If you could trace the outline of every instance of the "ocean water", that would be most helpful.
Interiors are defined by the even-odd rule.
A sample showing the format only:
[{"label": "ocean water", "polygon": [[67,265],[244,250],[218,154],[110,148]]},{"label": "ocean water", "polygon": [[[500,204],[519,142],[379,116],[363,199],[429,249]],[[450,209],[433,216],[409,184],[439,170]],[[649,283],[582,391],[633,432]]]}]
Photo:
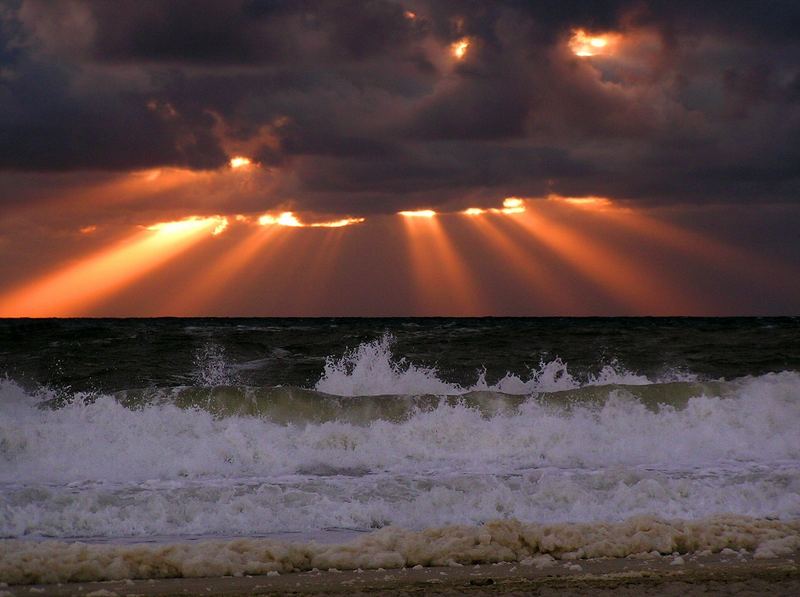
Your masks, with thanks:
[{"label": "ocean water", "polygon": [[[531,534],[531,525],[583,525],[587,543],[610,524],[629,539],[641,531],[641,519],[668,526],[667,550],[687,528],[736,528],[739,543],[707,541],[707,546],[759,546],[756,536],[800,545],[800,318],[672,319],[487,319],[246,319],[0,320],[0,538],[0,577],[15,555],[49,549],[43,539],[118,546],[144,543],[160,546],[246,537],[275,541],[336,543],[355,537],[385,565],[439,561],[406,555],[391,561],[386,541],[431,541],[431,529],[459,527],[459,538],[504,522]],[[326,554],[327,560],[354,567],[370,562]],[[292,558],[271,570],[301,569]],[[225,571],[265,571],[243,565]],[[29,571],[23,580],[48,578]],[[662,544],[637,545],[645,552]],[[66,572],[55,580],[77,578]]]}]

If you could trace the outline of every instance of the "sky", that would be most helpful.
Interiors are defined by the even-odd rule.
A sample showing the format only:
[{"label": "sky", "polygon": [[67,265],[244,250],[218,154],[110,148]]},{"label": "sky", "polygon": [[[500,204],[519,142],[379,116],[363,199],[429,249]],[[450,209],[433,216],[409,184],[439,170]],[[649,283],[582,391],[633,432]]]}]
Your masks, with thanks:
[{"label": "sky", "polygon": [[793,1],[658,1],[256,0],[91,1],[0,0],[0,317],[143,316],[799,315],[800,306],[800,3]]}]

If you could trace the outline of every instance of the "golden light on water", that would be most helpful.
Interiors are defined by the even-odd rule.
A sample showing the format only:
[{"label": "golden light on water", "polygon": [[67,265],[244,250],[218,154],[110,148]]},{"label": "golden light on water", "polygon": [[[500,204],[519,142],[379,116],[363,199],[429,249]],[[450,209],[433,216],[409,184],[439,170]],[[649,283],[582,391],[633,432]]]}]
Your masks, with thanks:
[{"label": "golden light on water", "polygon": [[240,169],[245,168],[252,165],[252,160],[246,157],[240,156],[236,156],[230,159],[229,164],[232,169]]},{"label": "golden light on water", "polygon": [[420,218],[431,218],[437,215],[434,210],[412,210],[410,211],[402,211],[398,212],[398,214],[405,217]]},{"label": "golden light on water", "polygon": [[580,28],[573,30],[572,35],[568,43],[569,48],[576,56],[583,57],[590,57],[600,55],[607,55],[612,54],[621,35],[612,33],[594,34],[589,33],[584,29]]},{"label": "golden light on water", "polygon": [[472,207],[474,208],[469,208],[465,209],[462,213],[465,215],[471,216],[475,216],[483,214],[487,211],[486,210],[481,208],[476,208]]},{"label": "golden light on water", "polygon": [[451,52],[454,57],[458,60],[462,60],[465,56],[469,48],[470,44],[470,40],[467,38],[463,38],[451,44]]}]

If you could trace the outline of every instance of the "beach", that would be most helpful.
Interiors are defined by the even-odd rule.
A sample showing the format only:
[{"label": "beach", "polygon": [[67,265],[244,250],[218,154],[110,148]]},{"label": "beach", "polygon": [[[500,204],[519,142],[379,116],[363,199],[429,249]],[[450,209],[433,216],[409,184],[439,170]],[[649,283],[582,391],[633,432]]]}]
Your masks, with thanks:
[{"label": "beach", "polygon": [[160,594],[211,592],[233,594],[299,592],[311,594],[333,591],[415,591],[435,584],[436,591],[459,591],[466,588],[492,593],[554,589],[580,590],[593,588],[674,586],[734,583],[776,584],[780,591],[797,585],[800,523],[727,516],[702,521],[668,521],[642,517],[620,523],[540,525],[498,520],[479,527],[448,527],[414,532],[390,528],[364,535],[346,543],[328,544],[241,538],[233,541],[204,541],[179,544],[103,544],[10,541],[0,542],[0,577],[12,585],[28,585],[27,592],[76,592],[99,595],[97,591]]},{"label": "beach", "polygon": [[0,589],[2,595],[91,595],[102,597],[142,595],[156,597],[209,594],[233,596],[246,595],[314,595],[337,594],[362,595],[388,594],[401,595],[524,595],[697,595],[722,594],[791,596],[800,592],[800,554],[796,552],[781,558],[753,559],[750,554],[732,553],[682,557],[670,556],[647,559],[620,558],[592,559],[541,566],[505,563],[459,567],[430,567],[418,569],[347,571],[320,571],[268,576],[254,576],[151,580],[12,586]]}]

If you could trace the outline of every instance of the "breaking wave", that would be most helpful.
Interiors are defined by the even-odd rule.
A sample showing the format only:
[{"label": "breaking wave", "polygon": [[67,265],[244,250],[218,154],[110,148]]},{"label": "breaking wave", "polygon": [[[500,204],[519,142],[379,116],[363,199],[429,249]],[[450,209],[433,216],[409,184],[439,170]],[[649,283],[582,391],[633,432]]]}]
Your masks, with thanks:
[{"label": "breaking wave", "polygon": [[[524,395],[536,392],[551,392],[573,389],[588,385],[608,385],[612,384],[639,385],[652,383],[647,377],[634,374],[610,365],[603,366],[598,373],[582,379],[575,377],[569,372],[566,364],[559,359],[540,364],[540,368],[532,370],[527,380],[509,373],[492,385],[486,383],[485,372],[479,372],[477,380],[471,387],[464,387],[440,379],[436,369],[417,366],[403,359],[394,359],[392,352],[393,336],[386,334],[374,341],[361,344],[338,359],[329,357],[326,362],[323,374],[314,387],[318,391],[341,396],[359,396],[429,394],[456,395],[471,391],[491,391],[503,393]],[[694,376],[676,374],[665,377],[662,381],[693,380]]]},{"label": "breaking wave", "polygon": [[728,380],[701,381],[689,374],[673,374],[654,380],[607,365],[584,377],[573,375],[562,361],[547,362],[524,378],[508,375],[490,385],[481,374],[468,388],[443,380],[437,371],[393,358],[388,336],[329,361],[314,388],[240,386],[221,352],[210,349],[198,355],[198,385],[169,388],[138,388],[110,394],[55,394],[47,391],[31,392],[10,379],[0,382],[0,537],[125,537],[244,534],[304,531],[338,527],[367,530],[394,525],[417,529],[456,524],[477,525],[496,518],[555,523],[617,521],[656,514],[673,519],[702,520],[722,513],[789,520],[800,517],[800,373],[788,371]]}]

